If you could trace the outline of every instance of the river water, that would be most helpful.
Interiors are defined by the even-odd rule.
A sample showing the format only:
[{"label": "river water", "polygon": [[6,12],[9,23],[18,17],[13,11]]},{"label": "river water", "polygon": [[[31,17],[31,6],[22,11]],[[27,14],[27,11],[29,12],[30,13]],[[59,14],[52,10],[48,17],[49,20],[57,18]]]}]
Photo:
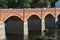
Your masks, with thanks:
[{"label": "river water", "polygon": [[5,33],[7,34],[6,37],[7,40],[23,40],[23,34],[17,34]]}]

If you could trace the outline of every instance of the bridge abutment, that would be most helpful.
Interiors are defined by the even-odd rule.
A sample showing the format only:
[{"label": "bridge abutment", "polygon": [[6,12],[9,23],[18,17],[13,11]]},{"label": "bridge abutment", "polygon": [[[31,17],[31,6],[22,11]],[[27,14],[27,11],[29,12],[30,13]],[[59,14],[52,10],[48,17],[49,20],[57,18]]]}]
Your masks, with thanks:
[{"label": "bridge abutment", "polygon": [[5,24],[2,22],[0,22],[0,40],[6,40],[5,31]]}]

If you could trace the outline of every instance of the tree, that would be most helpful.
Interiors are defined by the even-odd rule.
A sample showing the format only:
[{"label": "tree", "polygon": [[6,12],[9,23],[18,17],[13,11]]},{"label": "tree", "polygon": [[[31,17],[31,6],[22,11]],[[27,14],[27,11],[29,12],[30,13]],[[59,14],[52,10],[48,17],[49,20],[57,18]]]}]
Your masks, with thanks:
[{"label": "tree", "polygon": [[53,2],[54,4],[53,4],[55,8],[55,4],[58,0],[55,0]]},{"label": "tree", "polygon": [[24,8],[30,8],[30,3],[33,1],[31,0],[24,0]]},{"label": "tree", "polygon": [[9,3],[5,0],[0,0],[0,8],[8,8],[7,3]]},{"label": "tree", "polygon": [[37,2],[39,2],[39,0],[33,0],[30,4],[32,9],[33,8],[34,8]]},{"label": "tree", "polygon": [[55,7],[55,3],[59,0],[49,0],[51,4],[51,7]]},{"label": "tree", "polygon": [[16,8],[16,5],[15,0],[7,0],[8,4],[8,8]]},{"label": "tree", "polygon": [[50,7],[50,3],[49,0],[44,0],[45,7],[48,8]]},{"label": "tree", "polygon": [[[32,8],[37,7],[35,8],[39,7],[40,4],[47,8],[51,6],[51,7],[55,7],[55,3],[59,0],[0,0],[0,8]],[[38,6],[38,4],[39,4],[39,5]],[[42,6],[42,8],[43,8],[43,7]]]}]

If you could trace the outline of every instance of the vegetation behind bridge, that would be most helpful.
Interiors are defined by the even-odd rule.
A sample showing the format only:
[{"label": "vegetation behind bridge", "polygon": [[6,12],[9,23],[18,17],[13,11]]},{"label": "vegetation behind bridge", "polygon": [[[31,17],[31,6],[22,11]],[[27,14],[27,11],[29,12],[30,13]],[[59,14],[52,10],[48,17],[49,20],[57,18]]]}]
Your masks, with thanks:
[{"label": "vegetation behind bridge", "polygon": [[45,8],[43,7],[50,8],[55,7],[55,3],[59,0],[0,0],[0,8]]}]

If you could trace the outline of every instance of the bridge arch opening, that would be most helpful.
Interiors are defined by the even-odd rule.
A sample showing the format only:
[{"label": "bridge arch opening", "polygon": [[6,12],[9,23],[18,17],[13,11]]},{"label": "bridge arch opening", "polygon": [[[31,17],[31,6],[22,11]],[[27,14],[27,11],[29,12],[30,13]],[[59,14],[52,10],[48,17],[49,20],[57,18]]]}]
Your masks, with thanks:
[{"label": "bridge arch opening", "polygon": [[5,26],[6,38],[8,40],[23,40],[23,22],[19,17],[15,16],[12,16],[8,18],[5,22]]},{"label": "bridge arch opening", "polygon": [[58,27],[56,28],[60,29],[60,15],[59,13],[58,18],[57,25]]},{"label": "bridge arch opening", "polygon": [[60,28],[60,13],[58,16],[57,26],[58,34],[57,36],[59,37],[60,35],[60,30],[59,32]]},{"label": "bridge arch opening", "polygon": [[54,36],[55,30],[55,18],[50,14],[48,14],[45,18],[45,28],[47,29],[45,33],[45,35],[47,35],[49,37],[54,37],[55,35]]},{"label": "bridge arch opening", "polygon": [[33,38],[41,35],[41,20],[37,15],[33,15],[29,17],[28,22],[28,34],[29,38],[28,36],[29,40],[35,40],[35,38]]}]

